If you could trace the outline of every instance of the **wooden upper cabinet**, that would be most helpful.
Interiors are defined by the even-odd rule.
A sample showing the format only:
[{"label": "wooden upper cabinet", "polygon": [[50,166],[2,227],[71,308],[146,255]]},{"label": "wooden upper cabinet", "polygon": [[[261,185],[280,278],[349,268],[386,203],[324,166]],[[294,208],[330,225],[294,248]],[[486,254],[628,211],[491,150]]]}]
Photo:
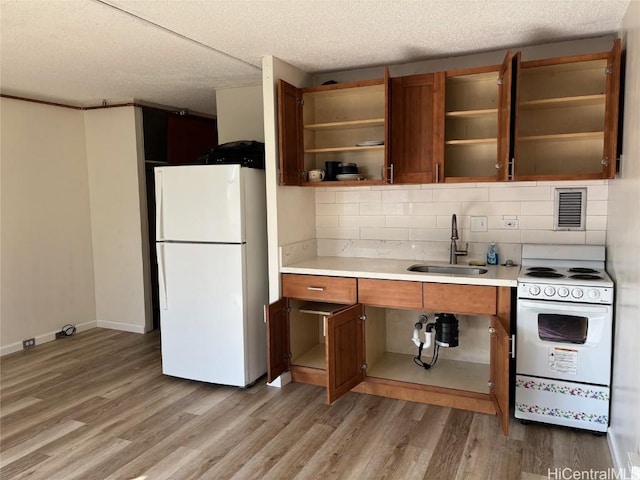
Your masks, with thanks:
[{"label": "wooden upper cabinet", "polygon": [[618,110],[620,79],[620,39],[615,41],[612,51],[585,55],[521,62],[517,74],[517,117],[514,179],[519,180],[577,180],[611,178],[615,177],[616,163]]},{"label": "wooden upper cabinet", "polygon": [[300,185],[302,181],[303,169],[302,118],[302,105],[300,89],[280,80],[278,86],[278,119],[279,153],[280,185]]},{"label": "wooden upper cabinet", "polygon": [[390,120],[391,143],[390,148],[390,162],[393,166],[392,183],[434,183],[442,180],[444,120],[444,99],[443,94],[445,73],[434,73],[392,78],[390,90],[391,97]]},{"label": "wooden upper cabinet", "polygon": [[[279,128],[281,185],[325,186],[330,185],[339,186],[381,184],[387,182],[388,160],[387,148],[388,140],[388,69],[385,69],[385,78],[379,79],[324,85],[314,87],[296,88],[281,80],[279,84]],[[319,182],[309,182],[307,177],[311,169],[326,169],[326,163],[331,161],[357,164],[357,172]]]},{"label": "wooden upper cabinet", "polygon": [[509,179],[509,163],[511,148],[512,101],[511,97],[513,52],[508,51],[502,64],[447,72],[445,86],[445,151],[444,155],[445,173],[445,181],[450,182],[501,181]]}]

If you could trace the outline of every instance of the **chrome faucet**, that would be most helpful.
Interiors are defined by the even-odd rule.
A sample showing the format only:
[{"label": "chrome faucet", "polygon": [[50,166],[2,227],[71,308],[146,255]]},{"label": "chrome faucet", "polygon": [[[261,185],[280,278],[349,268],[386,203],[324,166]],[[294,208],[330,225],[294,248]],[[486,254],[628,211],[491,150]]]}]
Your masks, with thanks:
[{"label": "chrome faucet", "polygon": [[457,256],[466,256],[468,252],[468,244],[466,244],[464,250],[458,250],[456,242],[459,238],[457,228],[457,218],[455,213],[452,216],[451,234],[450,257],[450,264],[457,264]]}]

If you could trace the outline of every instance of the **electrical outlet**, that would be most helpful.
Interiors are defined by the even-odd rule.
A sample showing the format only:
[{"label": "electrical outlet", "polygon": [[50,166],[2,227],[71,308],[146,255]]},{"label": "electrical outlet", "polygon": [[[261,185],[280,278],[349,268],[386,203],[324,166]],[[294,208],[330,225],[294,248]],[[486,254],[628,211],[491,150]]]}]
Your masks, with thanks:
[{"label": "electrical outlet", "polygon": [[31,338],[23,340],[23,349],[28,349],[34,347],[35,347],[36,343],[35,338]]},{"label": "electrical outlet", "polygon": [[519,227],[519,220],[517,219],[503,219],[503,228],[508,229],[518,229]]},{"label": "electrical outlet", "polygon": [[485,216],[472,216],[471,219],[471,231],[474,232],[486,232],[488,229],[487,221],[487,217]]}]

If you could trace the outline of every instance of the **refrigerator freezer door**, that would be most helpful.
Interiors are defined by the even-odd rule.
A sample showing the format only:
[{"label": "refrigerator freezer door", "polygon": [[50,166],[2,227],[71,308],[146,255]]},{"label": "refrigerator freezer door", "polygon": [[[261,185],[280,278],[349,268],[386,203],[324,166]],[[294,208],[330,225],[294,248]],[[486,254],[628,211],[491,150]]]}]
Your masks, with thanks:
[{"label": "refrigerator freezer door", "polygon": [[243,183],[241,179],[241,169],[239,165],[191,165],[186,166],[156,167],[155,172],[156,194],[156,229],[157,241],[213,242],[220,243],[241,243],[245,241],[243,210]]},{"label": "refrigerator freezer door", "polygon": [[189,379],[235,386],[244,386],[248,384],[248,359],[251,354],[246,347],[247,319],[244,290],[244,271],[245,245],[170,243],[157,243],[160,283],[162,368],[164,374]]}]

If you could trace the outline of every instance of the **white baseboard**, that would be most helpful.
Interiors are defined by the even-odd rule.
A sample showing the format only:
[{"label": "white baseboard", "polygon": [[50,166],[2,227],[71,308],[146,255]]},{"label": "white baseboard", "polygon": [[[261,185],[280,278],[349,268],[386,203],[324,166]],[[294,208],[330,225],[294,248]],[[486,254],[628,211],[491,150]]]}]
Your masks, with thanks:
[{"label": "white baseboard", "polygon": [[628,456],[627,452],[622,452],[615,431],[610,426],[607,433],[607,441],[612,459],[613,463],[614,470],[619,471],[623,471],[630,476],[623,478],[631,478],[630,474],[628,471]]},{"label": "white baseboard", "polygon": [[109,329],[113,330],[124,331],[134,333],[138,333],[143,334],[147,333],[144,325],[129,324],[109,321],[105,321],[97,320],[97,327]]},{"label": "white baseboard", "polygon": [[[17,352],[23,350],[22,341],[0,347],[0,357],[8,354]],[[35,338],[36,346],[42,344],[55,340],[56,339],[55,335],[61,330],[55,330],[57,331],[50,332],[40,335],[33,337]],[[92,321],[74,325],[76,327],[76,331],[85,331],[97,327],[98,325],[96,321]]]},{"label": "white baseboard", "polygon": [[272,382],[266,384],[270,386],[281,388],[292,381],[291,372],[287,371],[278,377]]}]

